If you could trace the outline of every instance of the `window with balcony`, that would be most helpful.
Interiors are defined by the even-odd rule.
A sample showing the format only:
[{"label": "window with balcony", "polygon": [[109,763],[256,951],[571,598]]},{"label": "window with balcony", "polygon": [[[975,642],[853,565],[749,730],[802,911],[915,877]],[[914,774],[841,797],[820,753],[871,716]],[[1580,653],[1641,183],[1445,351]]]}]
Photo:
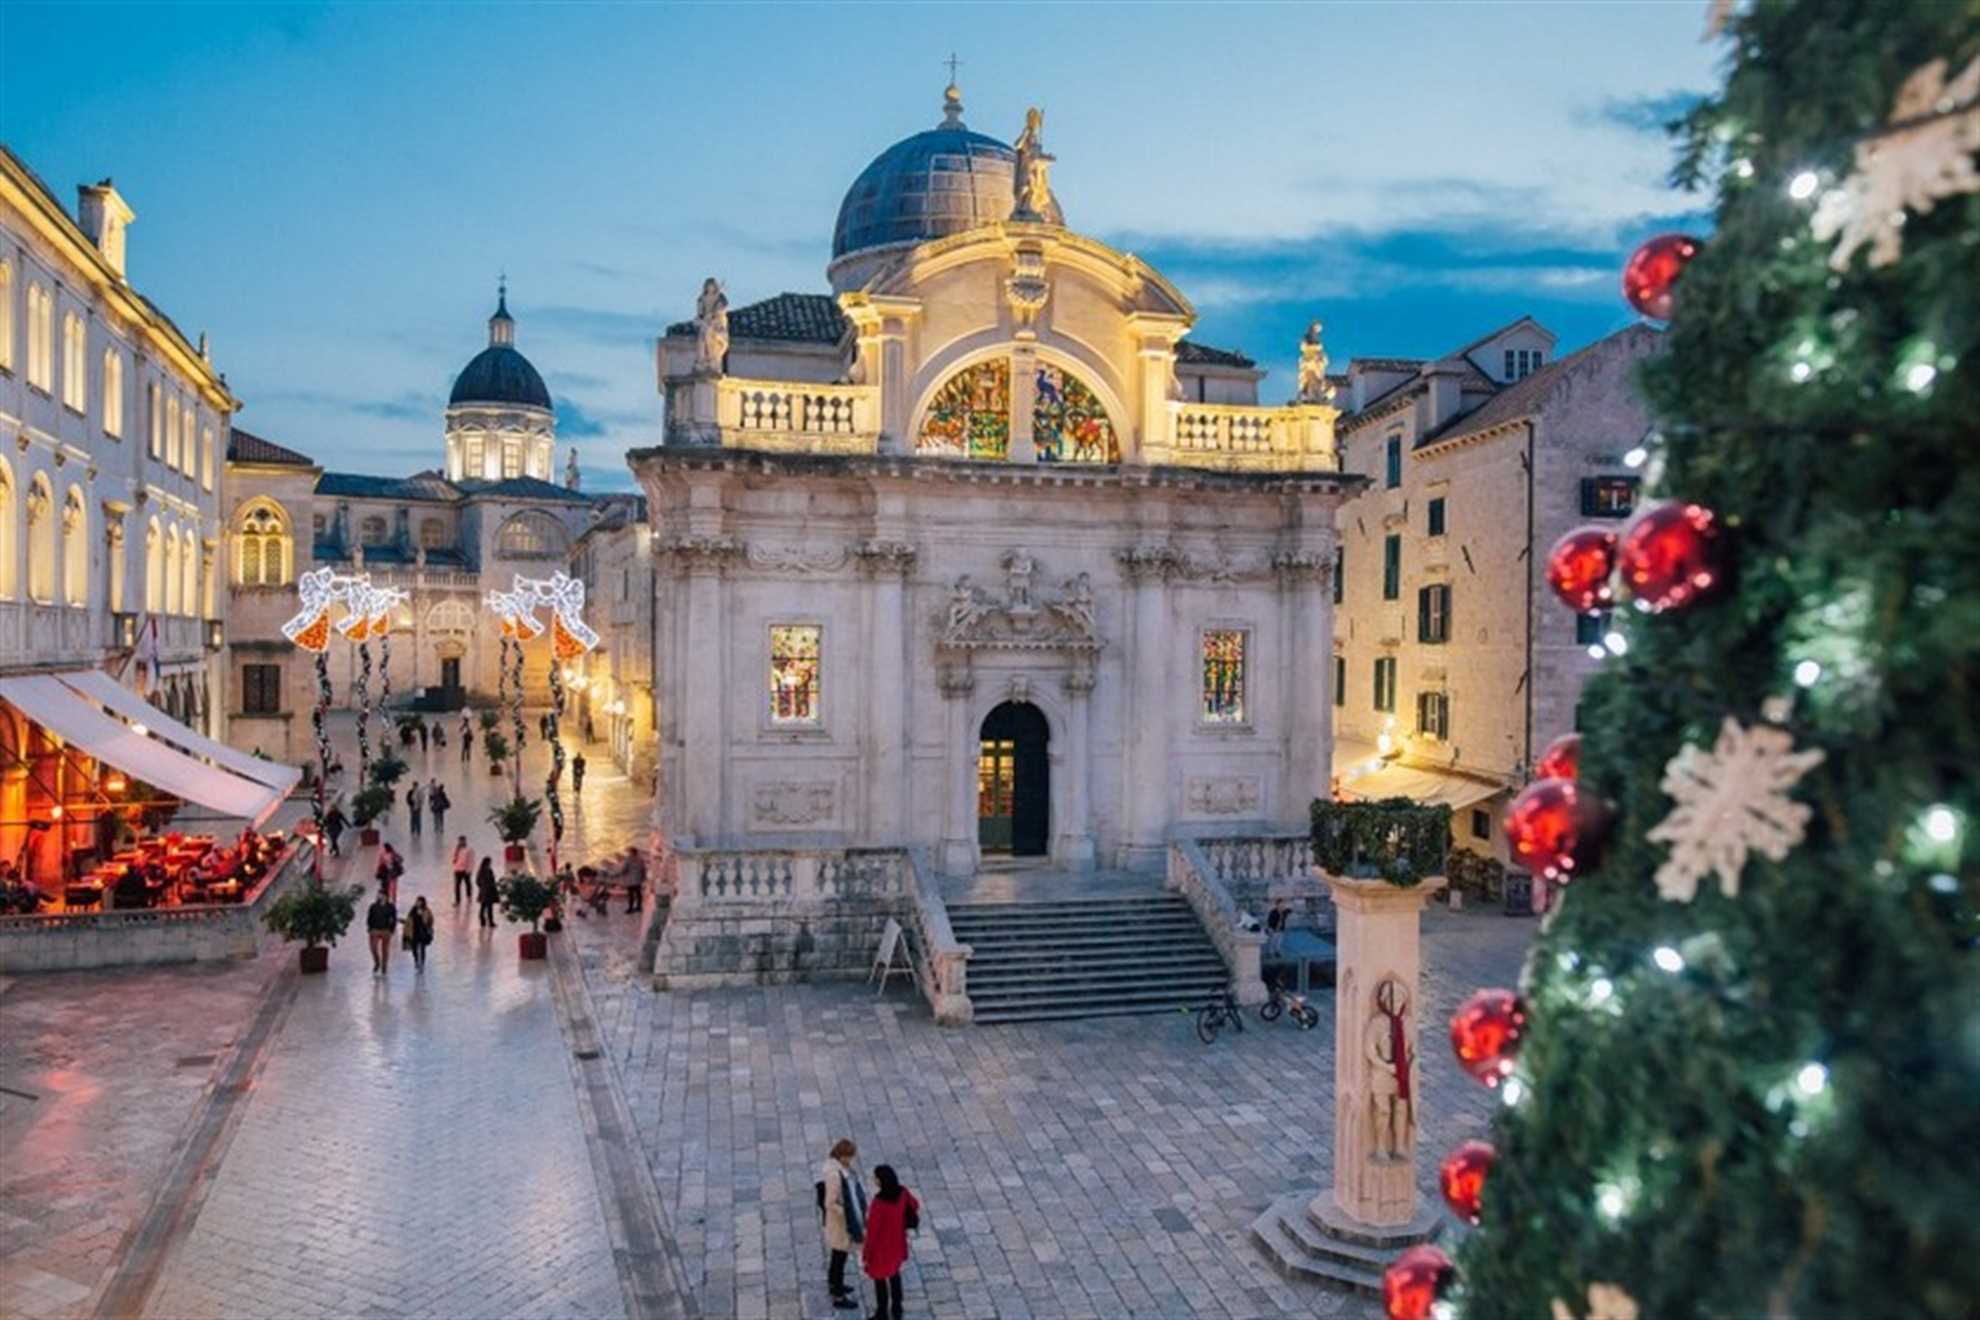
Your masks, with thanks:
[{"label": "window with balcony", "polygon": [[1397,679],[1397,659],[1393,657],[1381,657],[1374,660],[1373,677],[1373,709],[1379,712],[1391,712],[1395,711]]},{"label": "window with balcony", "polygon": [[282,670],[280,664],[245,664],[242,668],[242,713],[246,715],[268,715],[281,713]]},{"label": "window with balcony", "polygon": [[1247,718],[1245,684],[1247,631],[1240,629],[1212,629],[1203,632],[1201,642],[1201,718],[1206,724],[1241,724]]},{"label": "window with balcony", "polygon": [[1449,698],[1445,692],[1425,692],[1419,694],[1417,700],[1417,731],[1419,735],[1441,741],[1447,740],[1449,731]]},{"label": "window with balcony", "polygon": [[1437,497],[1429,500],[1426,507],[1427,535],[1434,537],[1446,535],[1446,501],[1444,497]]},{"label": "window with balcony", "polygon": [[77,313],[65,313],[63,320],[63,369],[62,396],[65,407],[79,414],[84,413],[87,405],[86,332],[83,320]]},{"label": "window with balcony", "polygon": [[53,371],[53,298],[47,289],[38,283],[30,283],[27,294],[27,382],[45,393],[52,389]]},{"label": "window with balcony", "polygon": [[124,431],[125,400],[124,395],[124,357],[117,348],[105,348],[102,361],[102,426],[105,434],[114,438],[122,438]]},{"label": "window with balcony", "polygon": [[1582,479],[1581,485],[1581,511],[1583,516],[1605,518],[1624,518],[1634,510],[1640,480],[1635,476],[1606,475]]},{"label": "window with balcony", "polygon": [[822,628],[815,625],[779,625],[770,627],[769,699],[771,724],[784,726],[817,725],[820,721]]},{"label": "window with balcony", "polygon": [[1435,584],[1420,588],[1418,599],[1418,641],[1425,644],[1443,644],[1449,641],[1451,588],[1448,584]]},{"label": "window with balcony", "polygon": [[1383,566],[1383,600],[1399,600],[1401,587],[1401,537],[1398,533],[1385,536]]}]

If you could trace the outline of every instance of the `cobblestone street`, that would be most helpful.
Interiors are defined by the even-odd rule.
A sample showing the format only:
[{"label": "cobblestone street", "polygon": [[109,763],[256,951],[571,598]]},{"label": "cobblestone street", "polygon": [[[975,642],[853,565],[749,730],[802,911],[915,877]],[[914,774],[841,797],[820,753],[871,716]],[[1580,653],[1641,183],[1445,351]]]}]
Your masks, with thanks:
[{"label": "cobblestone street", "polygon": [[[447,834],[408,839],[402,806],[386,830],[410,861],[401,904],[424,892],[440,914],[438,940],[423,976],[397,950],[389,978],[372,978],[360,931],[339,944],[326,977],[297,978],[293,949],[272,944],[255,963],[38,976],[0,993],[1,1084],[40,1098],[0,1097],[6,1251],[0,1261],[0,1309],[10,1316],[99,1314],[131,1286],[130,1249],[157,1250],[139,1289],[149,1316],[609,1316],[627,1313],[627,1270],[616,1267],[607,1219],[617,1196],[574,1078],[551,965],[518,962],[513,926],[479,935],[469,907],[453,908],[445,858],[456,834],[493,848],[485,809],[505,787],[449,750],[411,758],[421,776],[439,772],[457,802]],[[1369,1301],[1280,1281],[1245,1232],[1272,1197],[1328,1179],[1332,1020],[1311,1034],[1263,1023],[1205,1049],[1182,1015],[963,1029],[936,1028],[918,997],[837,983],[661,995],[632,975],[640,919],[616,911],[572,922],[564,941],[583,969],[578,1012],[591,1012],[703,1315],[776,1320],[830,1315],[811,1185],[830,1141],[853,1136],[864,1166],[890,1161],[927,1206],[906,1285],[911,1311],[939,1318],[1370,1316]],[[1444,1149],[1483,1126],[1492,1099],[1455,1069],[1436,1029],[1465,992],[1513,978],[1532,923],[1438,909],[1426,915],[1423,1186]],[[651,798],[621,778],[597,744],[581,802],[569,803],[571,857],[592,857],[645,835]],[[186,1222],[161,1244],[134,1233],[191,1126],[230,1105],[214,1164],[185,1189]],[[219,1083],[233,1045],[286,994],[249,1081],[237,1094]]]}]

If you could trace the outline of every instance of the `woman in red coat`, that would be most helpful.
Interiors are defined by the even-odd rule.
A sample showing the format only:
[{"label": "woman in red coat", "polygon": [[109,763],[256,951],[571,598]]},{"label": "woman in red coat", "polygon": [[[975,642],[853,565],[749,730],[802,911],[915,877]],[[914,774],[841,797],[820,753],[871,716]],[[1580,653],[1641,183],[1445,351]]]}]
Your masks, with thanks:
[{"label": "woman in red coat", "polygon": [[903,1314],[901,1271],[909,1257],[908,1233],[919,1228],[919,1202],[901,1183],[894,1168],[882,1164],[873,1170],[878,1190],[869,1206],[862,1256],[863,1271],[875,1284],[877,1307],[873,1320],[899,1320]]}]

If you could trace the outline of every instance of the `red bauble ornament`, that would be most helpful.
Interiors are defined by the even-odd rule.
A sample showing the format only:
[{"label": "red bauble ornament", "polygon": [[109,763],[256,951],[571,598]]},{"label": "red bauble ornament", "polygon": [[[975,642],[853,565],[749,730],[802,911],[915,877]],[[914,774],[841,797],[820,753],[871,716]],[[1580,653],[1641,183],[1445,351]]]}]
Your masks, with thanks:
[{"label": "red bauble ornament", "polygon": [[1686,267],[1702,248],[1702,240],[1680,233],[1667,233],[1651,238],[1638,247],[1628,260],[1622,273],[1622,290],[1628,302],[1643,315],[1659,320],[1669,320],[1672,311],[1674,286]]},{"label": "red bauble ornament", "polygon": [[1497,1153],[1489,1142],[1474,1139],[1463,1142],[1446,1157],[1439,1168],[1439,1184],[1446,1202],[1457,1216],[1474,1227],[1480,1223],[1482,1195],[1485,1179]]},{"label": "red bauble ornament", "polygon": [[1649,506],[1633,516],[1623,529],[1618,546],[1618,559],[1624,583],[1633,597],[1657,612],[1684,606],[1718,589],[1728,576],[1727,547],[1714,512],[1700,505],[1674,501]]},{"label": "red bauble ornament", "polygon": [[1455,1274],[1455,1267],[1447,1254],[1433,1245],[1423,1244],[1406,1249],[1385,1269],[1383,1277],[1383,1302],[1388,1320],[1428,1320],[1432,1307]]},{"label": "red bauble ornament", "polygon": [[1593,868],[1599,862],[1614,816],[1606,803],[1595,794],[1581,790],[1574,780],[1545,778],[1533,781],[1515,797],[1506,810],[1502,824],[1515,862],[1548,878],[1565,882]]},{"label": "red bauble ornament", "polygon": [[1476,1079],[1492,1088],[1511,1071],[1526,1021],[1525,1007],[1516,992],[1501,987],[1477,990],[1463,1003],[1451,1021],[1451,1041],[1454,1053],[1461,1066]]},{"label": "red bauble ornament", "polygon": [[1614,602],[1610,578],[1616,566],[1617,536],[1610,529],[1590,526],[1572,530],[1560,538],[1549,551],[1546,563],[1546,581],[1563,602],[1579,613],[1603,608]]},{"label": "red bauble ornament", "polygon": [[1580,733],[1568,733],[1552,741],[1543,752],[1535,768],[1536,775],[1540,778],[1550,779],[1577,780],[1582,739]]}]

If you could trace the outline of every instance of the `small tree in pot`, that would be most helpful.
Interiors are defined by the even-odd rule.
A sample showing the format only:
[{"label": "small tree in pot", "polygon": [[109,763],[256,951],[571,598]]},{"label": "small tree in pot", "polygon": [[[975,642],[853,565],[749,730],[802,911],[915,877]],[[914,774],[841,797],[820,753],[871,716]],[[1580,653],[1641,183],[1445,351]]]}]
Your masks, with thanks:
[{"label": "small tree in pot", "polygon": [[385,751],[370,763],[369,772],[372,783],[390,790],[406,774],[408,767],[405,761],[390,751]]},{"label": "small tree in pot", "polygon": [[379,831],[375,822],[389,812],[394,802],[394,795],[391,788],[376,783],[353,795],[351,802],[351,820],[360,830],[360,846],[371,847],[379,843]]},{"label": "small tree in pot", "polygon": [[506,920],[518,923],[527,921],[532,929],[519,935],[519,951],[522,958],[528,960],[545,958],[547,951],[547,938],[539,928],[541,917],[555,902],[555,890],[532,872],[515,872],[501,880],[499,889],[503,913]]},{"label": "small tree in pot", "polygon": [[327,970],[328,946],[334,946],[355,918],[357,903],[365,892],[360,885],[344,889],[329,888],[310,882],[281,896],[271,904],[262,917],[266,927],[287,942],[302,940],[305,946],[300,951],[300,966],[303,973],[320,973]]},{"label": "small tree in pot", "polygon": [[543,806],[542,800],[518,796],[489,810],[488,818],[506,844],[504,852],[505,862],[512,867],[519,865],[525,857],[524,844],[537,826]]},{"label": "small tree in pot", "polygon": [[491,729],[485,734],[484,745],[491,775],[499,778],[505,773],[503,763],[510,751],[506,737],[500,731]]}]

